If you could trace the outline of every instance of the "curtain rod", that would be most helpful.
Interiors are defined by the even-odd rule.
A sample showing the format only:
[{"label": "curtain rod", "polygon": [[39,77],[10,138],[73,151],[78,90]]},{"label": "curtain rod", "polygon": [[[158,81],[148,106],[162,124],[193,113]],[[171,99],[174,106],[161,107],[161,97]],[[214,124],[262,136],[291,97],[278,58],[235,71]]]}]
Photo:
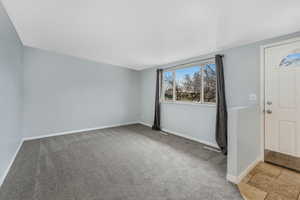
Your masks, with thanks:
[{"label": "curtain rod", "polygon": [[[198,62],[202,62],[208,60],[214,59],[216,57],[214,56],[212,57],[205,58],[198,60],[196,60],[184,63],[172,65],[172,66],[166,68],[162,68],[160,69],[165,70],[176,67],[177,66],[183,65],[190,64]],[[220,55],[222,57],[224,57],[224,54],[217,54]]]}]

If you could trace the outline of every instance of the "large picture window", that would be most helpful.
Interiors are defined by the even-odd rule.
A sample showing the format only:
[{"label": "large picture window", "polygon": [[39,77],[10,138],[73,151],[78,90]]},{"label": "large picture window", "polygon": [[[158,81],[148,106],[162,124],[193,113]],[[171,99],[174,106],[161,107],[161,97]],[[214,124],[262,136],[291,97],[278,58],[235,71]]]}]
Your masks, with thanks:
[{"label": "large picture window", "polygon": [[192,65],[186,65],[179,67],[175,67],[171,69],[163,70],[162,94],[163,92],[162,99],[163,101],[172,102],[185,102],[205,104],[216,104],[216,65],[212,60],[211,62],[191,64]]}]

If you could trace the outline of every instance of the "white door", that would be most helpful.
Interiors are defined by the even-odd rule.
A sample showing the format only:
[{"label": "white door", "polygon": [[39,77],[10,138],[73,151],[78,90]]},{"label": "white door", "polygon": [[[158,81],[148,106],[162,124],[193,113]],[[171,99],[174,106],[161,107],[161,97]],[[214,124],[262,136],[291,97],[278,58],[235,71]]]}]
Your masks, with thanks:
[{"label": "white door", "polygon": [[265,49],[265,124],[265,149],[290,155],[300,157],[300,40],[289,43],[274,46]]}]

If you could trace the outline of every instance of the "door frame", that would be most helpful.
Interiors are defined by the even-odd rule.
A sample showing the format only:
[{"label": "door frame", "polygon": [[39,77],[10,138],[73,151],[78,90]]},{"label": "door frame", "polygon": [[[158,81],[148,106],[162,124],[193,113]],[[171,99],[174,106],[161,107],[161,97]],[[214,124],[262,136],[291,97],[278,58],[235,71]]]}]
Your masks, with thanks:
[{"label": "door frame", "polygon": [[285,40],[278,42],[276,42],[260,46],[260,102],[259,106],[260,116],[260,128],[261,142],[260,149],[261,151],[260,160],[264,161],[265,140],[265,111],[264,113],[265,107],[265,96],[266,92],[265,83],[265,49],[272,47],[278,46],[282,45],[296,42],[300,41],[300,37],[296,37],[294,38],[293,38]]}]

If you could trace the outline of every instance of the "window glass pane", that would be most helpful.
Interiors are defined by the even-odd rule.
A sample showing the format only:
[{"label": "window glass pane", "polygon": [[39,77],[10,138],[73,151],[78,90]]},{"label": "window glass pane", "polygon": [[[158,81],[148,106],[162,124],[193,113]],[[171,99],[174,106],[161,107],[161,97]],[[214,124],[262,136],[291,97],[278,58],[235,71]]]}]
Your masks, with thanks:
[{"label": "window glass pane", "polygon": [[300,53],[292,53],[294,54],[290,54],[284,58],[282,60],[280,64],[280,67],[300,67]]},{"label": "window glass pane", "polygon": [[173,83],[174,81],[173,72],[168,72],[168,71],[163,73],[163,83],[164,99],[167,100],[172,100],[173,98]]},{"label": "window glass pane", "polygon": [[176,70],[176,76],[175,74],[176,80],[176,100],[179,101],[199,102],[201,99],[201,70],[200,66],[192,66],[194,67],[190,67]]},{"label": "window glass pane", "polygon": [[216,101],[216,65],[214,64],[206,64],[203,70],[204,88],[204,102],[211,103],[215,103]]}]

